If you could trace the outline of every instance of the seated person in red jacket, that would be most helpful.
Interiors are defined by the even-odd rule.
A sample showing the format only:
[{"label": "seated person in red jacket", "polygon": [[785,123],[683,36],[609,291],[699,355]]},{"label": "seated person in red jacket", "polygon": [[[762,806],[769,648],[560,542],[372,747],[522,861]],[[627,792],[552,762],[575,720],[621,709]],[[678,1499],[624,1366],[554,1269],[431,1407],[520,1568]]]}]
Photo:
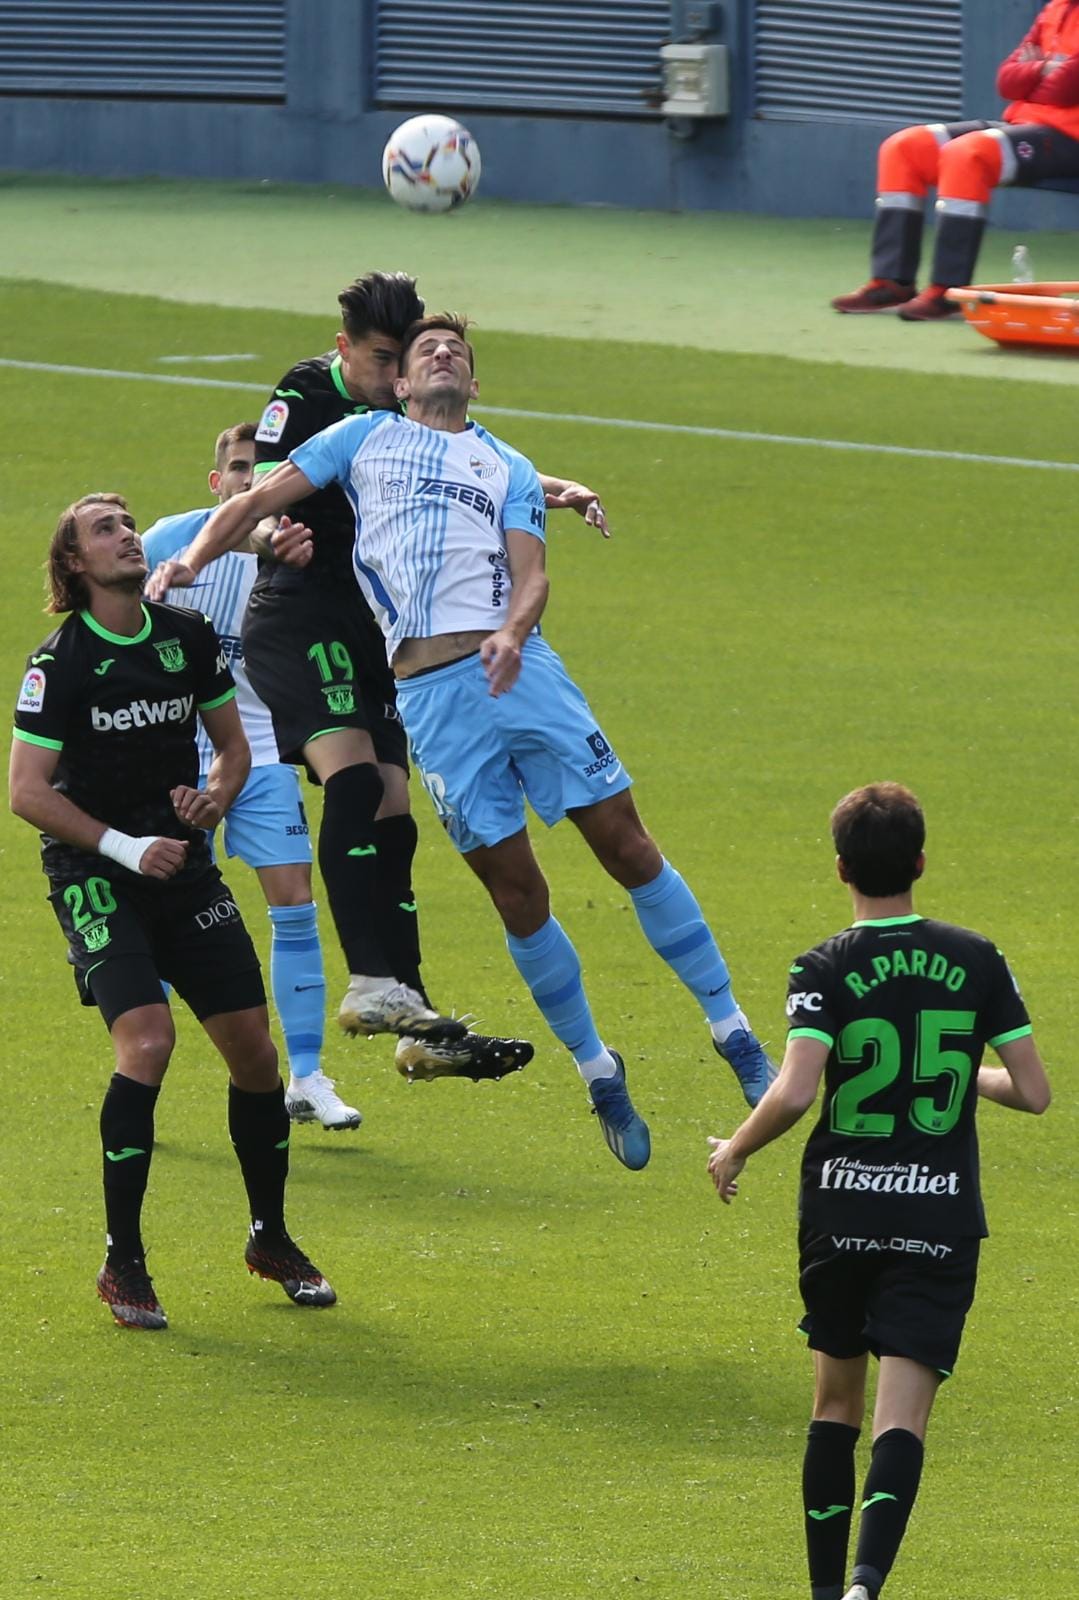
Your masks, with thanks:
[{"label": "seated person in red jacket", "polygon": [[[1079,178],[1079,0],[1049,0],[1022,41],[998,69],[997,92],[1008,102],[1001,122],[977,121],[909,127],[890,136],[880,147],[870,281],[861,289],[831,301],[837,312],[866,313],[896,308],[905,321],[935,320],[956,313],[960,308],[944,297],[946,288],[972,282],[991,195],[998,185],[1030,185],[1047,178]],[[916,284],[927,189],[937,187],[935,245],[929,285],[918,294]]]}]

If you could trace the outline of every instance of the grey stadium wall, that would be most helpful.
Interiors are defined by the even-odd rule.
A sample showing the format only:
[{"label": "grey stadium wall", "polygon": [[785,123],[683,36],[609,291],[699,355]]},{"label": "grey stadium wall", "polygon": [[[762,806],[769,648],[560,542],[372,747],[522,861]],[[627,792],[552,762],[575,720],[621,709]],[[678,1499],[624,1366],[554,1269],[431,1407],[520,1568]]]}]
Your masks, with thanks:
[{"label": "grey stadium wall", "polygon": [[[687,210],[742,210],[794,216],[866,216],[878,142],[906,122],[999,115],[994,70],[1040,9],[1034,0],[721,0],[700,6],[681,0],[138,0],[0,0],[0,171],[257,180],[376,186],[382,144],[400,120],[423,109],[447,110],[467,121],[485,153],[484,194],[509,200]],[[691,37],[727,47],[730,113],[718,120],[667,119],[661,110],[659,45]],[[1079,194],[1015,192],[998,196],[994,215],[1011,227],[1074,227]]]}]

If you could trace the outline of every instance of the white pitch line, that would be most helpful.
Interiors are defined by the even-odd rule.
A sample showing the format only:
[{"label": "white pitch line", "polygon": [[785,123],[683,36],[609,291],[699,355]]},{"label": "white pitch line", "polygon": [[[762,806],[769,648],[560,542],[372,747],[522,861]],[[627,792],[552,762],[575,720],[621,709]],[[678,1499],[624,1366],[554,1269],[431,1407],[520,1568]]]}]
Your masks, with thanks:
[{"label": "white pitch line", "polygon": [[169,385],[216,389],[253,391],[265,395],[269,389],[266,384],[216,379],[200,376],[136,372],[130,371],[0,358],[0,367],[51,374],[120,379]]},{"label": "white pitch line", "polygon": [[[884,443],[875,443],[598,416],[587,414],[559,413],[478,404],[475,409],[490,416],[507,417],[740,442],[759,443],[972,464],[1079,473],[1079,462],[1071,462],[903,446]],[[267,384],[184,375],[151,373],[0,358],[0,367],[52,374],[119,379],[170,385],[268,394]]]},{"label": "white pitch line", "polygon": [[201,355],[167,354],[158,356],[156,360],[163,364],[181,364],[190,363],[213,364],[226,364],[236,361],[252,361],[257,359],[257,353],[236,353],[234,354],[207,354]]}]

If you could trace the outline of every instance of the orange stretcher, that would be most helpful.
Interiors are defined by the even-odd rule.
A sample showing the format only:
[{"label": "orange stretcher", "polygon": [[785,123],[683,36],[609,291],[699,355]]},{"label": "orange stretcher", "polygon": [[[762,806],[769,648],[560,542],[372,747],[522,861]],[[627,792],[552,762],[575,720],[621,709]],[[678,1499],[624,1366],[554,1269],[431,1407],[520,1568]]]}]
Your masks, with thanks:
[{"label": "orange stretcher", "polygon": [[947,289],[947,298],[960,306],[967,321],[984,336],[1002,345],[1051,347],[1079,353],[1079,281],[975,285]]}]

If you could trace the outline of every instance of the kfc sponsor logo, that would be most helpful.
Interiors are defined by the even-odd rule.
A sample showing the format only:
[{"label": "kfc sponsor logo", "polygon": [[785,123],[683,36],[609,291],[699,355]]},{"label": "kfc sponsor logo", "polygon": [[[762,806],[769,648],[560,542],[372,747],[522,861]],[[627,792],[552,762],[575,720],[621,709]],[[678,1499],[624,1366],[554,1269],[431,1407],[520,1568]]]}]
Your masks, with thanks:
[{"label": "kfc sponsor logo", "polygon": [[786,1013],[789,1018],[793,1018],[799,1010],[813,1013],[820,1012],[822,1005],[822,995],[818,992],[800,992],[789,995],[786,1005]]}]

